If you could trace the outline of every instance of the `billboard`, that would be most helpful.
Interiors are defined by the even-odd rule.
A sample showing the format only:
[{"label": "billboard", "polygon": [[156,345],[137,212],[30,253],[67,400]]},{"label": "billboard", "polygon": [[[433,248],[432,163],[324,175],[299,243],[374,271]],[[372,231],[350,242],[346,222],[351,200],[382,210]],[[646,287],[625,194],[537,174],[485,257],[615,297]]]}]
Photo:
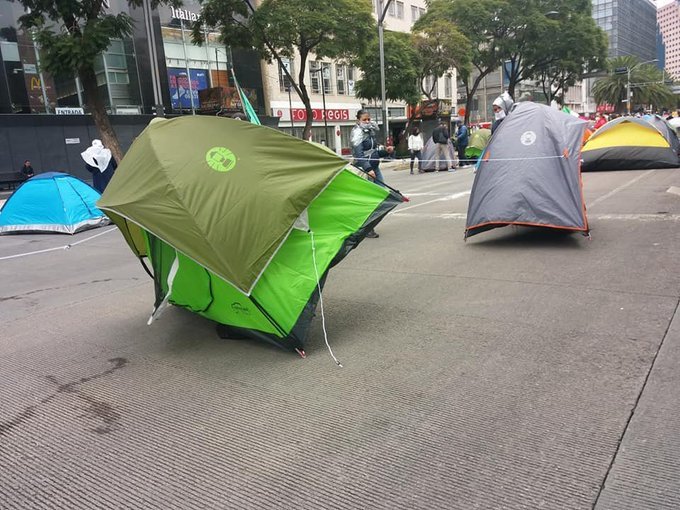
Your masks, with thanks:
[{"label": "billboard", "polygon": [[189,109],[192,105],[192,94],[193,96],[193,104],[195,108],[200,108],[199,90],[208,89],[208,79],[207,70],[197,69],[189,69],[191,83],[189,80],[186,69],[182,68],[168,68],[169,87],[172,109]]}]

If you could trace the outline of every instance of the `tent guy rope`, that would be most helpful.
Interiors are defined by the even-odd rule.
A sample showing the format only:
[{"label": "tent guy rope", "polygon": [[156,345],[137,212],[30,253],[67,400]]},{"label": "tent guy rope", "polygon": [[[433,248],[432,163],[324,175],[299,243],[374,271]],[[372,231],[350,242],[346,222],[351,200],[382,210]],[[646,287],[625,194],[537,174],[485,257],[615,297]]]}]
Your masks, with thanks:
[{"label": "tent guy rope", "polygon": [[61,246],[40,250],[12,255],[0,257],[0,261],[24,257],[34,255],[56,251],[65,250],[69,250],[70,248],[89,241],[113,231],[118,229],[116,226],[105,231],[69,244]]}]

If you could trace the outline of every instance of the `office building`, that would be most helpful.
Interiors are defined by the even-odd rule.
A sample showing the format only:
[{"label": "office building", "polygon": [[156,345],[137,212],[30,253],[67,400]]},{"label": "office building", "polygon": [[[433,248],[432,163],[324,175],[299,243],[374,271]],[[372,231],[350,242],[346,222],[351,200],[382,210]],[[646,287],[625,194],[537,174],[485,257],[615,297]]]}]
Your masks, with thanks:
[{"label": "office building", "polygon": [[667,73],[677,80],[680,80],[680,0],[674,0],[673,2],[659,8],[657,12],[657,18],[663,41],[665,62],[664,67]]}]

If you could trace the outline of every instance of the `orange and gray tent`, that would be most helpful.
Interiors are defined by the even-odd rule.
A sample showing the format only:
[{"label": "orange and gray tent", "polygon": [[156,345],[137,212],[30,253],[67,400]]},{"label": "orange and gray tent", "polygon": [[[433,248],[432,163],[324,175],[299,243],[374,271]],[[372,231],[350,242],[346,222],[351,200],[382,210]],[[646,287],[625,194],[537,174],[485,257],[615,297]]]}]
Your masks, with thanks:
[{"label": "orange and gray tent", "polygon": [[290,350],[303,351],[304,342],[328,270],[343,259],[387,213],[404,199],[399,193],[372,183],[333,152],[265,127],[232,119],[196,116],[154,122],[134,141],[98,204],[119,227],[133,252],[141,259],[154,279],[156,298],[151,321],[169,304],[183,307],[221,324],[220,335],[259,338]]},{"label": "orange and gray tent", "polygon": [[544,227],[587,233],[589,230],[583,198],[580,170],[580,153],[586,122],[550,107],[530,102],[523,102],[517,104],[496,130],[479,161],[469,201],[465,234],[466,238],[497,227],[516,225]]},{"label": "orange and gray tent", "polygon": [[583,146],[583,171],[671,168],[680,166],[680,159],[674,145],[674,141],[666,134],[662,133],[656,125],[641,118],[631,117],[620,117],[609,122],[596,131]]}]

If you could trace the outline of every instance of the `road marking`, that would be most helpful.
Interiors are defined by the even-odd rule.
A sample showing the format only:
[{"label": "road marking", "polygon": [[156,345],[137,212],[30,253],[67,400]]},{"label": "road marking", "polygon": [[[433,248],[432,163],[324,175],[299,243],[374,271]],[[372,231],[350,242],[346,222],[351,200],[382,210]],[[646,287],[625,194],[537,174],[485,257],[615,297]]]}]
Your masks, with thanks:
[{"label": "road marking", "polygon": [[621,191],[627,188],[640,180],[645,177],[655,172],[655,170],[649,170],[618,187],[602,196],[596,199],[589,204],[587,204],[587,208],[591,208],[597,204],[611,197]]},{"label": "road marking", "polygon": [[669,193],[677,195],[680,195],[680,187],[672,186],[666,191]]},{"label": "road marking", "polygon": [[433,203],[443,201],[455,200],[464,196],[470,195],[471,191],[465,191],[463,192],[457,193],[444,196],[444,197],[431,200],[421,203],[406,207],[402,209],[399,209],[392,213],[391,216],[400,215],[404,211],[410,210],[419,207]]}]

